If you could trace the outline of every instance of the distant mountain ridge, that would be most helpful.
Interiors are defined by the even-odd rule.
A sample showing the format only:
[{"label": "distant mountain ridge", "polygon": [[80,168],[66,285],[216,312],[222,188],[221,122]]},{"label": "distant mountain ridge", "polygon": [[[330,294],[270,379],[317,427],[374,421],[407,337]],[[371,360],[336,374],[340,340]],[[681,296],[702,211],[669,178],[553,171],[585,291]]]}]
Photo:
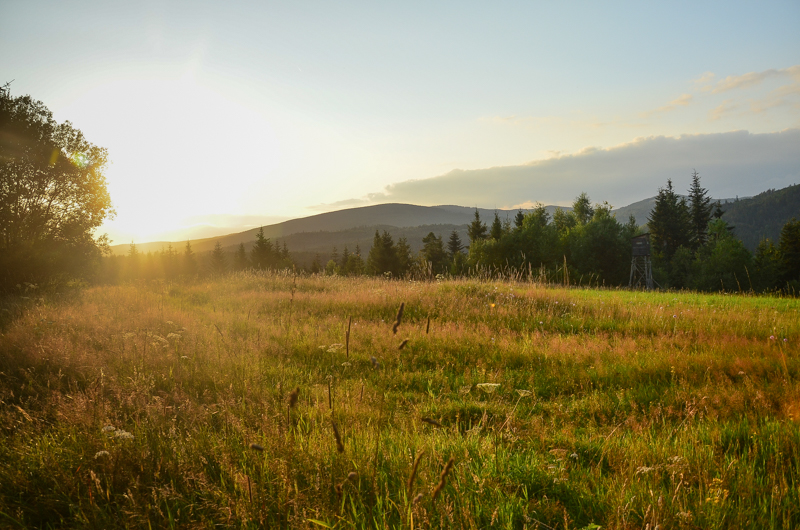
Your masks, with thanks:
[{"label": "distant mountain ridge", "polygon": [[[464,244],[468,246],[467,226],[474,218],[475,208],[452,205],[422,206],[407,204],[390,203],[334,211],[286,221],[263,227],[265,236],[273,241],[285,242],[299,264],[308,264],[317,253],[324,262],[335,246],[340,253],[345,245],[352,252],[358,244],[364,256],[370,248],[375,231],[388,230],[395,238],[406,237],[413,251],[422,247],[421,239],[431,231],[446,241],[452,231],[456,231]],[[763,237],[777,241],[783,225],[793,217],[800,218],[800,185],[794,185],[780,190],[768,190],[752,198],[720,199],[725,214],[723,218],[735,227],[735,233],[752,252]],[[212,250],[218,241],[225,250],[232,251],[242,243],[249,249],[259,229],[248,230],[222,236],[191,240],[193,250],[197,253],[204,253]],[[632,214],[640,226],[644,226],[655,203],[655,196],[611,211],[623,224]],[[499,210],[478,208],[482,221],[490,225],[496,211],[502,220],[512,221],[518,210]],[[138,252],[157,252],[170,245],[180,252],[185,242],[158,242],[136,244]],[[127,254],[130,244],[111,246],[113,254]],[[558,208],[570,211],[570,207],[551,206],[545,207],[551,217]]]}]

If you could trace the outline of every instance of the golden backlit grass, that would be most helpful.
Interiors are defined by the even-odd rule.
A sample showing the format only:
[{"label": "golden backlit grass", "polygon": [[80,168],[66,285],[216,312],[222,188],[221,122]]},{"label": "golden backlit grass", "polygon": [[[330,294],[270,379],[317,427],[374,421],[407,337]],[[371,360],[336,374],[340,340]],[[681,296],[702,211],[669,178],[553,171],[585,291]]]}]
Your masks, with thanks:
[{"label": "golden backlit grass", "polygon": [[[463,280],[427,283],[278,274],[243,274],[197,284],[150,284],[93,288],[68,301],[30,300],[14,312],[0,337],[0,428],[0,526],[39,527],[350,527],[584,528],[596,523],[604,528],[800,528],[800,359],[800,301],[780,298],[566,289],[533,284]],[[405,304],[396,335],[393,331],[401,302]]]}]

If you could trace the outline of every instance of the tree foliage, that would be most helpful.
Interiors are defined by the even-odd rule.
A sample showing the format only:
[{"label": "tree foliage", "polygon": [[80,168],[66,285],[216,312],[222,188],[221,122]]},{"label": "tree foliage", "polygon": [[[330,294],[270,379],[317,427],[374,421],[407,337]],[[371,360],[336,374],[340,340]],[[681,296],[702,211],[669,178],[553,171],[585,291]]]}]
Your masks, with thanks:
[{"label": "tree foliage", "polygon": [[97,262],[106,243],[105,238],[95,239],[92,232],[113,212],[104,174],[108,161],[107,149],[93,145],[68,121],[60,124],[55,121],[50,110],[41,102],[26,96],[12,98],[7,86],[0,90],[0,290],[7,290],[22,282],[39,283],[59,283],[72,278],[86,277],[93,263]]}]

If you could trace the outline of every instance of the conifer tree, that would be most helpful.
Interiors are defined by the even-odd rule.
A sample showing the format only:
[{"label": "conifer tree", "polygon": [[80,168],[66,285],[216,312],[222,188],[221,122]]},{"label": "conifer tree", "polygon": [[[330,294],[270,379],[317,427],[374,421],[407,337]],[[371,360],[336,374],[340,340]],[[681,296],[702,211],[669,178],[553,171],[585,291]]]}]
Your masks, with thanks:
[{"label": "conifer tree", "polygon": [[192,249],[191,245],[189,241],[187,241],[184,252],[183,257],[183,272],[184,276],[191,278],[197,274],[198,267],[196,257]]},{"label": "conifer tree", "polygon": [[218,241],[215,246],[213,251],[211,253],[209,266],[211,274],[217,276],[223,275],[227,270],[226,256],[220,242]]},{"label": "conifer tree", "polygon": [[487,234],[487,228],[485,224],[481,222],[480,215],[478,210],[476,207],[473,222],[469,225],[468,230],[468,236],[470,239],[471,243],[485,239]]},{"label": "conifer tree", "polygon": [[453,261],[456,255],[459,254],[464,247],[460,238],[457,231],[453,230],[450,235],[447,247],[449,261]]},{"label": "conifer tree", "polygon": [[521,229],[523,225],[525,216],[521,209],[516,213],[514,220],[514,223],[515,229]]},{"label": "conifer tree", "polygon": [[490,235],[491,239],[498,241],[502,238],[503,232],[503,228],[502,223],[498,215],[497,210],[494,213],[494,219],[491,226]]},{"label": "conifer tree", "polygon": [[655,204],[648,221],[654,255],[665,263],[669,263],[680,246],[689,248],[691,239],[689,211],[684,199],[678,196],[674,191],[671,180],[668,180],[667,187],[659,189]]},{"label": "conifer tree", "polygon": [[265,238],[263,231],[263,227],[262,226],[256,236],[256,240],[250,251],[252,266],[257,269],[264,270],[270,267],[273,262],[273,247],[269,238]]},{"label": "conifer tree", "polygon": [[691,224],[691,232],[690,236],[692,249],[696,250],[707,242],[708,224],[712,218],[712,213],[713,207],[711,203],[711,199],[707,194],[707,190],[701,187],[699,174],[694,170],[692,177],[692,183],[689,192],[689,209]]},{"label": "conifer tree", "polygon": [[240,271],[245,270],[249,268],[249,262],[244,244],[242,241],[237,249],[235,256],[234,262],[234,266],[235,270]]}]

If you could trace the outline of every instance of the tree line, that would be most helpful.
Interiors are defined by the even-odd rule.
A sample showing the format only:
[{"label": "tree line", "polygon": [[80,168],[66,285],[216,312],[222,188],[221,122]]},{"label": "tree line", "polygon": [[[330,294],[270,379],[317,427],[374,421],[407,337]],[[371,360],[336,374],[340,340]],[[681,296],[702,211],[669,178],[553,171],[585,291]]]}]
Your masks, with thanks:
[{"label": "tree line", "polygon": [[[365,259],[360,248],[335,250],[324,266],[317,256],[307,272],[334,275],[380,275],[393,278],[425,278],[478,275],[522,278],[573,285],[624,286],[628,281],[631,264],[631,237],[649,232],[655,280],[662,288],[800,293],[800,223],[795,218],[783,226],[778,241],[763,239],[751,253],[727,223],[719,203],[713,204],[695,171],[687,198],[677,195],[670,180],[659,191],[647,225],[639,227],[632,216],[623,223],[615,218],[608,203],[594,204],[584,192],[576,198],[570,211],[558,209],[551,217],[542,205],[502,220],[497,212],[488,226],[477,211],[468,228],[468,246],[454,230],[445,243],[441,234],[430,233],[422,239],[423,249],[414,256],[405,237],[395,241],[388,231],[376,232]],[[31,285],[57,287],[77,281],[115,282],[139,279],[189,279],[201,276],[218,276],[233,271],[297,268],[286,245],[270,241],[260,229],[249,252],[242,243],[234,253],[225,252],[220,243],[207,255],[197,256],[188,241],[181,253],[170,245],[158,253],[141,254],[132,243],[127,256],[100,258],[109,251],[106,237],[95,238],[93,231],[114,214],[104,174],[108,161],[107,150],[89,143],[69,122],[57,123],[45,105],[29,96],[12,97],[8,83],[0,88],[0,292],[27,290]]]}]

